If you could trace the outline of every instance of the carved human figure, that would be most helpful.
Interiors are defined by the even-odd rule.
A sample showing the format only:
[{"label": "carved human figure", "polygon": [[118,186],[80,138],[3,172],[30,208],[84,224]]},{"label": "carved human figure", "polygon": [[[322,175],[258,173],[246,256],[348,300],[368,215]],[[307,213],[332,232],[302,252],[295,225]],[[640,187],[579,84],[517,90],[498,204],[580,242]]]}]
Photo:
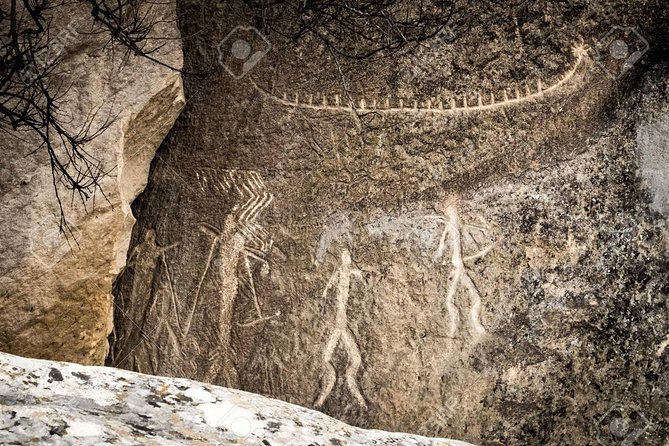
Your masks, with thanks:
[{"label": "carved human figure", "polygon": [[[120,362],[128,358],[132,367],[142,372],[140,364],[153,364],[147,339],[146,332],[156,331],[148,327],[147,315],[153,311],[157,305],[154,284],[156,275],[159,270],[159,262],[163,265],[165,271],[168,271],[165,253],[179,244],[174,244],[164,247],[159,246],[156,240],[156,231],[150,228],[146,231],[143,241],[132,250],[128,258],[128,267],[133,268],[133,276],[130,297],[131,301],[145,302],[145,305],[129,305],[133,310],[130,315],[133,325],[139,332],[139,344],[143,347],[133,352],[136,346],[126,345],[132,349],[126,352],[120,352],[117,356]],[[144,351],[146,358],[138,360],[137,355]],[[141,314],[136,310],[142,309]],[[169,283],[170,290],[173,287]]]},{"label": "carved human figure", "polygon": [[219,346],[208,359],[206,369],[200,379],[210,382],[236,387],[238,382],[237,373],[234,363],[234,353],[231,347],[231,329],[235,299],[238,294],[250,298],[253,302],[257,315],[257,320],[237,325],[246,326],[254,325],[270,318],[263,316],[257,294],[252,261],[261,262],[260,274],[269,274],[269,264],[267,256],[272,247],[272,240],[266,230],[256,223],[257,216],[271,203],[273,196],[267,192],[264,184],[256,172],[244,172],[223,170],[216,175],[202,174],[197,176],[203,184],[215,186],[218,192],[235,193],[240,200],[226,217],[222,230],[205,223],[200,224],[200,229],[213,236],[203,272],[196,289],[185,324],[184,337],[189,333],[195,313],[199,306],[202,287],[215,257],[218,263],[217,290],[220,298],[216,304],[219,312],[215,326],[206,328]]},{"label": "carved human figure", "polygon": [[239,259],[244,249],[244,238],[237,229],[237,225],[233,214],[229,214],[226,218],[222,231],[208,224],[201,224],[200,229],[213,236],[205,268],[199,282],[184,325],[184,338],[188,336],[199,302],[202,286],[212,263],[214,256],[218,253],[217,283],[217,291],[220,298],[217,304],[218,313],[217,317],[211,317],[216,322],[215,326],[209,327],[210,334],[216,341],[218,348],[214,349],[208,359],[206,369],[200,376],[203,381],[218,383],[236,387],[238,383],[238,378],[232,355],[231,342],[230,337],[234,303],[238,288],[238,279],[237,272]]},{"label": "carved human figure", "polygon": [[233,235],[243,241],[243,249],[235,251],[239,262],[235,292],[252,299],[258,318],[248,323],[237,324],[243,326],[250,326],[272,318],[263,316],[258,299],[253,271],[253,262],[260,262],[260,273],[266,276],[269,272],[269,266],[268,255],[272,248],[273,242],[269,233],[256,222],[258,216],[273,202],[273,195],[269,193],[259,174],[253,171],[224,170],[212,171],[205,170],[197,173],[197,178],[203,191],[212,190],[217,193],[231,194],[239,200],[233,208],[225,223],[225,234],[220,234],[219,230],[209,225],[200,225],[218,237],[214,238],[204,272],[198,286],[198,293],[212,260],[215,247],[221,240],[229,240]]},{"label": "carved human figure", "polygon": [[[459,313],[455,303],[456,294],[461,284],[468,292],[470,296],[469,323],[471,332],[474,338],[478,338],[486,332],[480,321],[481,303],[481,296],[475,284],[467,271],[466,263],[483,257],[492,249],[493,243],[473,255],[463,257],[463,249],[462,232],[474,229],[487,234],[487,228],[461,223],[456,205],[452,204],[445,209],[445,216],[430,216],[426,218],[433,219],[445,226],[441,235],[439,245],[434,257],[435,261],[441,259],[445,252],[447,241],[451,249],[450,262],[452,266],[451,277],[451,282],[447,292],[446,305],[450,319],[449,336],[455,337],[459,323]],[[442,265],[446,265],[447,259],[443,259]]]},{"label": "carved human figure", "polygon": [[323,381],[320,395],[315,403],[315,407],[321,407],[330,394],[336,381],[336,371],[331,362],[336,348],[340,341],[348,356],[348,365],[345,372],[346,382],[349,390],[360,406],[366,407],[365,401],[358,387],[356,380],[356,375],[362,363],[361,355],[354,336],[348,325],[347,307],[352,277],[363,280],[362,272],[353,266],[349,249],[343,248],[341,255],[341,262],[339,267],[331,276],[323,292],[323,298],[327,300],[328,292],[336,285],[336,313],[333,330],[326,344],[322,354],[323,368]]}]

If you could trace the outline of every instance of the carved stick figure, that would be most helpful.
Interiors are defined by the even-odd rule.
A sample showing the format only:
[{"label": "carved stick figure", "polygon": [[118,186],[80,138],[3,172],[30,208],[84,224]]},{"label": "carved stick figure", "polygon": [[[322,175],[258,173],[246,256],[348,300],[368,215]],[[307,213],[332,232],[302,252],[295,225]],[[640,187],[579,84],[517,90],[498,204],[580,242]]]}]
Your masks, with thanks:
[{"label": "carved stick figure", "polygon": [[[153,288],[156,271],[158,267],[158,262],[162,262],[167,273],[170,289],[173,289],[165,257],[165,253],[179,244],[174,244],[164,247],[159,246],[156,241],[156,234],[154,229],[150,228],[145,233],[143,241],[134,248],[128,257],[128,267],[132,267],[134,271],[130,295],[132,300],[140,300],[140,305],[131,305],[130,319],[133,325],[138,328],[142,339],[141,344],[148,342],[148,338],[144,332],[147,316],[156,305],[156,301]],[[122,356],[118,363],[122,362],[134,352],[134,345],[129,352]],[[139,363],[133,354],[131,362]],[[141,314],[136,313],[140,308]],[[131,365],[134,369],[136,364]],[[147,304],[142,305],[143,301]]]},{"label": "carved stick figure", "polygon": [[[199,281],[194,294],[194,300],[185,321],[184,336],[188,334],[198,305],[201,289],[210,267],[217,249],[221,257],[220,262],[219,277],[222,282],[220,285],[222,294],[228,293],[233,296],[236,294],[238,284],[237,281],[236,266],[238,257],[243,250],[244,240],[242,236],[237,232],[233,215],[229,214],[226,218],[222,231],[214,226],[204,223],[200,223],[200,230],[213,236],[206,262],[205,267]],[[230,272],[226,269],[231,268]]]},{"label": "carved stick figure", "polygon": [[214,260],[217,259],[218,268],[215,275],[217,290],[220,300],[211,300],[207,303],[216,307],[219,314],[209,315],[203,323],[217,322],[214,327],[208,326],[207,333],[213,337],[219,346],[207,360],[207,367],[199,379],[233,386],[237,385],[237,372],[231,358],[234,354],[230,342],[234,303],[238,295],[249,296],[252,300],[259,319],[240,326],[253,325],[269,319],[263,316],[258,299],[253,273],[253,261],[261,262],[261,274],[269,272],[268,255],[272,248],[272,239],[268,232],[256,222],[259,214],[273,202],[273,195],[268,192],[259,174],[253,171],[242,171],[223,169],[202,169],[195,172],[201,190],[205,193],[221,194],[234,203],[221,229],[206,223],[201,223],[198,228],[213,237],[210,244],[204,268],[195,290],[193,299],[186,313],[182,334],[183,340],[187,337],[194,323],[195,313],[203,314],[200,308],[201,292]]},{"label": "carved stick figure", "polygon": [[[454,302],[456,293],[461,283],[470,294],[470,307],[469,318],[470,328],[474,337],[479,337],[485,333],[485,328],[480,324],[481,297],[466,268],[466,263],[483,257],[492,249],[493,244],[470,256],[463,257],[462,250],[462,237],[461,228],[472,228],[487,234],[487,228],[470,225],[462,225],[459,218],[457,208],[453,205],[449,205],[446,210],[446,217],[440,216],[431,216],[427,217],[445,225],[434,260],[438,260],[443,256],[445,249],[447,236],[451,246],[452,279],[446,297],[446,304],[450,319],[449,337],[455,337],[459,321],[459,314]],[[446,259],[441,264],[446,265]]]},{"label": "carved stick figure", "polygon": [[348,355],[349,361],[345,373],[347,385],[351,393],[357,401],[359,405],[366,408],[366,404],[356,382],[356,375],[362,363],[362,358],[353,334],[348,326],[347,314],[347,306],[352,276],[363,280],[362,272],[353,266],[349,250],[345,248],[341,254],[341,263],[339,267],[331,276],[323,292],[323,298],[327,299],[328,292],[336,285],[336,315],[334,328],[324,348],[322,357],[323,363],[323,383],[321,393],[315,404],[317,408],[322,406],[330,394],[336,381],[336,372],[331,362],[336,348],[340,340]]},{"label": "carved stick figure", "polygon": [[241,263],[241,267],[237,270],[238,276],[235,291],[252,300],[259,319],[246,323],[236,324],[244,327],[254,325],[272,318],[263,316],[259,303],[253,274],[252,261],[258,261],[261,265],[261,274],[269,274],[268,254],[272,249],[273,241],[270,235],[263,227],[256,223],[259,214],[273,202],[273,195],[267,191],[266,187],[259,174],[253,171],[221,170],[213,171],[209,168],[195,173],[202,190],[213,189],[216,193],[234,194],[239,201],[233,208],[225,224],[224,235],[219,230],[209,225],[201,225],[201,228],[215,235],[210,251],[206,267],[196,291],[196,300],[208,269],[213,257],[216,245],[222,240],[227,240],[231,237],[241,237],[243,241],[243,249],[235,251]]},{"label": "carved stick figure", "polygon": [[190,329],[199,301],[202,286],[215,254],[218,249],[218,293],[222,300],[218,302],[219,316],[212,318],[217,324],[214,331],[218,348],[213,351],[207,362],[207,368],[200,379],[207,382],[224,383],[228,386],[235,386],[239,383],[236,369],[231,358],[232,354],[230,335],[234,303],[238,287],[237,269],[240,255],[244,249],[244,238],[237,230],[233,214],[229,214],[226,218],[222,231],[215,227],[207,224],[201,224],[200,229],[213,235],[205,268],[198,284],[193,302],[186,319],[185,330],[185,336]]},{"label": "carved stick figure", "polygon": [[[166,247],[160,247],[156,241],[156,234],[154,229],[149,228],[145,233],[144,240],[133,249],[128,258],[128,266],[134,266],[134,273],[132,285],[132,296],[138,295],[138,291],[144,291],[146,287],[151,287],[153,276],[159,260],[164,257],[165,252],[177,246],[178,244],[173,244]],[[145,297],[148,293],[139,294]]]}]

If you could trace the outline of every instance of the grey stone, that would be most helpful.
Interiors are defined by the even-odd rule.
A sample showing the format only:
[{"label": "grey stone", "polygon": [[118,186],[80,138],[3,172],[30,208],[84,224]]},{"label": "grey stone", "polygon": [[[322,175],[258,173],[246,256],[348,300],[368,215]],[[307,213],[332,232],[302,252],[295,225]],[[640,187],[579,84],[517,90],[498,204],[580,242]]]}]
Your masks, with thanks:
[{"label": "grey stone", "polygon": [[653,196],[652,207],[666,216],[669,215],[669,112],[663,111],[649,118],[647,122],[641,123],[637,131],[637,141],[639,150],[641,174],[647,186],[651,191]]},{"label": "grey stone", "polygon": [[[386,445],[423,446],[474,446],[466,442],[356,428],[315,411],[262,396],[184,379],[149,376],[117,369],[31,359],[0,353],[0,442],[4,445],[34,444],[39,445],[109,445],[113,444],[142,445],[226,445],[249,446],[264,445],[285,446],[335,445],[345,446]],[[56,368],[63,379],[54,382],[50,377]]]}]

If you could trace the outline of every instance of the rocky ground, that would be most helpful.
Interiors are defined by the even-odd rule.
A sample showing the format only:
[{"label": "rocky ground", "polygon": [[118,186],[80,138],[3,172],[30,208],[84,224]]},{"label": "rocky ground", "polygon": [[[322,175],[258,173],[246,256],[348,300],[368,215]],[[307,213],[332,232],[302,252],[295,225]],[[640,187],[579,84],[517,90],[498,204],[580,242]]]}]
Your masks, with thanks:
[{"label": "rocky ground", "polygon": [[103,444],[152,445],[207,445],[211,444],[240,445],[304,446],[318,444],[361,446],[367,445],[448,446],[473,446],[465,442],[361,429],[346,425],[321,413],[249,393],[217,387],[183,379],[162,378],[102,367],[89,367],[67,363],[35,360],[0,353],[0,440],[3,445],[99,445]]}]

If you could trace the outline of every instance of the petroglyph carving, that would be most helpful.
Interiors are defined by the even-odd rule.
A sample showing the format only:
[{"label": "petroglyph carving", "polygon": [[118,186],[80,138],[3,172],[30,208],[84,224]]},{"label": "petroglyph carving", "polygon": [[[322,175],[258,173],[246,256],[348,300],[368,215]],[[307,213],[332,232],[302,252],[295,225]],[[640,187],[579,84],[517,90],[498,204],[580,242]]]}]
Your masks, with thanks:
[{"label": "petroglyph carving", "polygon": [[357,384],[356,375],[362,363],[362,358],[355,338],[348,325],[347,312],[347,307],[352,277],[363,280],[362,272],[353,266],[349,250],[344,248],[341,254],[341,262],[339,267],[331,276],[323,292],[323,298],[327,299],[328,292],[335,286],[336,298],[336,316],[333,330],[325,345],[322,356],[323,366],[322,385],[321,392],[315,404],[317,408],[322,406],[331,393],[336,381],[336,371],[331,362],[337,345],[341,342],[348,356],[348,365],[345,372],[346,383],[351,393],[361,407],[366,408],[366,404]]},{"label": "petroglyph carving", "polygon": [[[223,281],[220,285],[223,292],[220,294],[233,295],[236,293],[238,286],[236,275],[229,274],[226,267],[236,262],[243,251],[244,245],[244,238],[236,230],[234,222],[234,218],[231,213],[226,219],[226,223],[223,231],[215,227],[205,223],[200,223],[200,230],[213,236],[204,269],[195,291],[193,304],[186,318],[184,330],[184,335],[188,334],[199,300],[203,284],[215,255],[217,248],[219,253],[222,257],[220,261],[220,268],[219,275]],[[224,286],[230,282],[231,276],[235,278],[234,282],[228,287]]]},{"label": "petroglyph carving", "polygon": [[478,244],[471,231],[475,230],[487,236],[489,231],[487,224],[482,220],[483,226],[476,226],[467,224],[463,225],[460,221],[456,206],[452,204],[447,207],[445,216],[427,216],[426,219],[432,219],[444,225],[437,251],[434,256],[435,261],[444,258],[441,265],[445,265],[447,261],[444,257],[447,241],[451,249],[451,257],[450,261],[452,266],[451,280],[446,297],[446,305],[450,320],[449,331],[449,337],[455,337],[459,323],[459,313],[455,303],[456,291],[462,286],[470,296],[469,325],[473,337],[478,338],[486,332],[480,321],[481,297],[477,288],[467,270],[466,263],[485,257],[494,245],[492,243],[474,254],[467,256],[463,256],[463,233],[473,241]]},{"label": "petroglyph carving", "polygon": [[418,432],[423,432],[428,433],[433,432],[448,426],[449,421],[457,414],[457,409],[460,404],[460,400],[454,396],[450,396],[442,403],[440,408],[420,425]]},{"label": "petroglyph carving", "polygon": [[273,195],[267,191],[266,187],[259,174],[253,171],[203,169],[195,174],[202,190],[212,189],[218,193],[231,194],[237,194],[236,203],[232,211],[236,216],[237,229],[242,233],[246,240],[246,245],[258,256],[264,259],[271,249],[273,240],[266,230],[255,222],[261,212],[269,206],[273,200]]},{"label": "petroglyph carving", "polygon": [[223,379],[226,385],[235,385],[237,381],[237,373],[229,357],[230,351],[230,331],[234,301],[239,287],[237,271],[240,256],[244,249],[244,238],[237,230],[235,217],[232,213],[227,216],[222,230],[205,223],[200,224],[200,230],[213,236],[205,266],[197,286],[192,304],[186,318],[184,333],[184,338],[188,334],[198,306],[203,283],[211,266],[212,261],[217,250],[219,266],[218,275],[218,293],[221,299],[219,306],[220,315],[215,319],[218,326],[214,329],[219,347],[213,351],[207,362],[208,366],[202,379],[211,382],[221,382],[217,377],[223,374]]},{"label": "petroglyph carving", "polygon": [[237,271],[237,281],[235,288],[242,296],[250,298],[253,302],[259,319],[238,325],[249,326],[270,319],[262,314],[255,283],[253,262],[260,263],[260,272],[265,275],[269,273],[269,266],[268,255],[272,248],[273,240],[267,231],[261,226],[256,221],[261,212],[269,206],[273,200],[273,195],[267,191],[266,187],[259,174],[253,171],[221,170],[205,169],[195,173],[201,189],[205,192],[211,190],[220,193],[236,195],[236,203],[230,213],[223,232],[212,226],[204,224],[200,227],[214,236],[212,242],[204,271],[196,290],[196,303],[203,282],[211,263],[217,245],[224,240],[240,239],[242,248],[233,250],[242,265]]},{"label": "petroglyph carving", "polygon": [[[162,247],[157,243],[155,230],[150,228],[146,231],[143,241],[132,250],[128,258],[128,266],[134,270],[130,295],[131,300],[146,300],[145,305],[130,305],[131,313],[129,317],[135,327],[140,330],[140,336],[139,345],[133,345],[128,352],[120,352],[118,361],[114,361],[120,363],[128,359],[136,368],[141,363],[147,361],[137,361],[137,356],[141,351],[145,354],[149,364],[154,366],[154,374],[157,369],[154,359],[147,344],[148,340],[143,332],[146,328],[147,316],[155,311],[157,305],[160,305],[162,310],[167,306],[162,302],[158,304],[154,287],[157,275],[163,270],[167,278],[167,289],[175,309],[177,300],[168,264],[165,253],[179,245],[177,243]],[[157,325],[152,330],[158,336],[167,329],[170,340],[174,341],[173,336],[176,336],[170,325],[164,320],[158,320]],[[136,313],[141,309],[141,314]],[[177,313],[177,325],[179,325]]]},{"label": "petroglyph carving", "polygon": [[[533,85],[528,82],[523,84],[525,93],[521,94],[521,86],[513,87],[512,97],[510,97],[506,89],[502,90],[502,100],[496,103],[494,91],[484,95],[480,93],[471,95],[477,98],[477,105],[468,104],[468,94],[464,94],[459,98],[449,98],[450,107],[444,108],[442,98],[431,98],[420,104],[414,101],[411,107],[406,107],[403,99],[399,98],[395,107],[388,98],[382,100],[362,98],[358,101],[359,106],[355,108],[354,103],[342,104],[337,94],[332,101],[328,101],[327,97],[323,94],[321,106],[310,102],[299,102],[297,95],[291,95],[296,98],[294,102],[288,99],[289,95],[285,92],[282,97],[278,96],[256,84],[252,79],[250,80],[255,89],[267,98],[284,106],[297,108],[351,113],[357,110],[372,111],[385,114],[393,114],[397,113],[433,115],[451,115],[499,110],[513,106],[540,100],[550,94],[557,93],[574,78],[578,71],[589,60],[587,47],[581,44],[573,47],[572,51],[576,59],[571,68],[549,87],[544,88],[541,80],[532,81]],[[483,96],[489,98],[489,102],[484,101]],[[432,103],[437,103],[438,107],[433,107]]]},{"label": "petroglyph carving", "polygon": [[156,234],[154,229],[148,229],[145,234],[144,240],[133,249],[128,258],[128,266],[133,267],[134,271],[132,291],[133,296],[141,295],[146,297],[150,289],[157,266],[157,263],[160,259],[164,265],[166,265],[165,252],[177,246],[177,243],[164,247],[159,246],[156,241]]}]

